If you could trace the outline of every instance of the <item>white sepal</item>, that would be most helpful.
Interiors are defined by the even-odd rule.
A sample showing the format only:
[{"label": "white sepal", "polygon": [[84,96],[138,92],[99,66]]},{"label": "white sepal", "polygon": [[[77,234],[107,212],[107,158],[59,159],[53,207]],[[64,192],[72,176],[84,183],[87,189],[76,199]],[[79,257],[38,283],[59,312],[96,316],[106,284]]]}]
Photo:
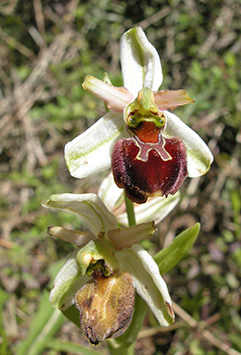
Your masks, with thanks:
[{"label": "white sepal", "polygon": [[197,177],[203,175],[208,171],[213,160],[213,156],[208,147],[205,143],[196,132],[195,132],[183,122],[181,121],[179,117],[174,114],[167,111],[163,111],[167,119],[166,122],[165,135],[168,137],[176,137],[180,138],[183,142],[187,150],[187,155],[188,171],[189,177]]},{"label": "white sepal", "polygon": [[[151,198],[144,204],[134,204],[134,208],[136,220],[137,224],[149,222],[153,220],[156,224],[160,222],[173,210],[180,200],[180,194],[178,191],[176,194],[165,197],[157,197]],[[110,211],[115,214],[118,223],[124,226],[128,226],[128,220],[125,208],[123,193],[123,189],[118,188],[113,179],[113,175],[109,174],[103,181],[99,189],[98,194],[101,199]]]},{"label": "white sepal", "polygon": [[115,142],[123,136],[125,135],[124,130],[124,123],[122,114],[110,111],[101,118],[87,130],[71,141],[66,144],[65,149],[65,158],[67,166],[72,176],[78,178],[83,178],[95,173],[108,169],[111,165],[111,155],[113,148]]},{"label": "white sepal", "polygon": [[71,306],[74,302],[75,295],[78,290],[89,280],[89,277],[85,275],[84,276],[80,274],[80,270],[78,265],[76,261],[76,256],[79,249],[72,252],[64,265],[60,270],[55,279],[53,287],[50,293],[49,299],[52,306],[61,310],[65,310]]},{"label": "white sepal", "polygon": [[134,286],[137,292],[146,302],[154,314],[161,326],[168,326],[174,322],[174,314],[171,305],[171,301],[166,284],[161,276],[157,265],[149,254],[140,245],[136,244],[129,249],[124,249],[115,253],[116,256],[121,266],[121,269],[129,273],[132,277]]},{"label": "white sepal", "polygon": [[156,50],[148,40],[144,32],[141,27],[137,27],[131,29],[123,34],[121,38],[120,49],[120,53],[123,79],[124,85],[135,98],[138,93],[144,86],[154,91],[157,91],[162,82],[163,77],[161,64],[159,56]]},{"label": "white sepal", "polygon": [[112,213],[110,213],[101,200],[96,194],[89,193],[85,194],[67,194],[54,195],[50,196],[50,198],[47,202],[42,204],[45,208],[54,208],[59,210],[63,210],[74,214],[80,217],[81,219],[86,225],[91,232],[97,237],[100,233],[104,233],[111,229],[115,229],[117,224],[115,218]]},{"label": "white sepal", "polygon": [[107,207],[112,213],[117,208],[124,202],[123,195],[123,189],[117,187],[117,186],[114,181],[112,172],[102,181],[98,193],[98,195]]}]

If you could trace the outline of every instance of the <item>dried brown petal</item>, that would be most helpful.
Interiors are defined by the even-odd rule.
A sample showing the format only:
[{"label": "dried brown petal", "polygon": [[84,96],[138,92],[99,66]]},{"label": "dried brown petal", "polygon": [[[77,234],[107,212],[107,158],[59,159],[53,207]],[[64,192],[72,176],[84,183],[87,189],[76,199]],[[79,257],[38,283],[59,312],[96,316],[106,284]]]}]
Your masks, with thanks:
[{"label": "dried brown petal", "polygon": [[120,336],[126,330],[130,323],[133,315],[135,293],[131,276],[127,273],[122,272],[108,277],[103,276],[102,272],[96,272],[93,277],[93,281],[89,282],[81,289],[77,293],[75,299],[75,303],[80,313],[80,326],[85,335],[88,337],[91,343],[96,345],[107,338]]}]

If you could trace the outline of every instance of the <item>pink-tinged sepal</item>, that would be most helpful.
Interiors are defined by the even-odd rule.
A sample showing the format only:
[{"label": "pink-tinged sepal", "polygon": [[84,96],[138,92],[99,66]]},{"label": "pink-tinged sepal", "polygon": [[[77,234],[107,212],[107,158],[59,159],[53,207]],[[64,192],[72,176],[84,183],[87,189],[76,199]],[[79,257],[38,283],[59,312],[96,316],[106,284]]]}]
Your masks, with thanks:
[{"label": "pink-tinged sepal", "polygon": [[186,90],[180,89],[182,90],[162,90],[153,93],[155,102],[159,109],[163,111],[169,109],[174,109],[180,106],[196,102],[189,96],[189,95]]},{"label": "pink-tinged sepal", "polygon": [[83,84],[82,85],[85,90],[95,95],[101,99],[106,103],[107,107],[115,112],[122,112],[127,104],[134,99],[133,95],[124,87],[116,87],[103,81],[96,78],[90,75],[87,75]]},{"label": "pink-tinged sepal", "polygon": [[153,196],[167,196],[170,194],[174,194],[178,191],[188,174],[187,167],[186,149],[183,143],[180,139],[174,137],[172,138],[165,138],[165,151],[170,155],[171,159],[163,160],[156,149],[150,149],[147,161],[145,161],[138,159],[139,149],[135,142],[134,138],[122,139],[115,144],[112,155],[112,168],[114,179],[118,187],[124,188],[127,196],[132,201],[138,203],[142,203],[146,202],[147,198]]}]

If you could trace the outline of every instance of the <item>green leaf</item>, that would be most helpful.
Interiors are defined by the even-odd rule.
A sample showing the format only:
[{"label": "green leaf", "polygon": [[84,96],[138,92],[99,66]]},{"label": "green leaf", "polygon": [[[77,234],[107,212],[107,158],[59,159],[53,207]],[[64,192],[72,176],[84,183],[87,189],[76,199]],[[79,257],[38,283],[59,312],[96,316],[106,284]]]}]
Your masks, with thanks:
[{"label": "green leaf", "polygon": [[9,294],[2,289],[0,289],[0,311],[1,309],[0,316],[0,327],[3,328],[3,313],[2,311],[5,303],[8,299],[9,298]]},{"label": "green leaf", "polygon": [[198,235],[200,228],[200,224],[198,223],[193,226],[187,229],[178,235],[170,245],[156,254],[154,257],[154,259],[158,265],[161,274],[164,274],[171,270],[181,259],[189,253]]},{"label": "green leaf", "polygon": [[48,338],[56,334],[56,333],[60,328],[63,322],[64,318],[60,311],[56,310],[50,305],[49,300],[49,295],[45,291],[40,302],[39,308],[31,324],[29,333],[27,338],[20,344],[16,350],[15,355],[38,355],[43,354],[44,349],[46,348],[45,343],[46,338]]},{"label": "green leaf", "polygon": [[67,319],[68,319],[72,322],[79,328],[80,328],[80,320],[79,311],[76,309],[74,303],[73,305],[64,311],[62,311],[62,312]]},{"label": "green leaf", "polygon": [[66,352],[75,354],[88,355],[103,355],[103,353],[98,352],[94,350],[87,348],[79,344],[77,344],[72,342],[62,341],[64,340],[49,338],[45,343],[47,348],[48,348],[61,352]]},{"label": "green leaf", "polygon": [[234,334],[229,334],[229,338],[235,349],[237,349],[237,351],[241,351],[240,335]]}]

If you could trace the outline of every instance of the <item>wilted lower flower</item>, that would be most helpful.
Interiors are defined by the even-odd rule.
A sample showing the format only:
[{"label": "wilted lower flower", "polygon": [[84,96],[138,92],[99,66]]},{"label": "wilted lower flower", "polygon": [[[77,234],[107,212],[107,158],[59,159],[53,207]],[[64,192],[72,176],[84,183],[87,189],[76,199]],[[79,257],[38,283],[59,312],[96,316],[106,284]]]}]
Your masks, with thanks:
[{"label": "wilted lower flower", "polygon": [[132,227],[117,228],[116,218],[110,213],[97,195],[93,194],[63,194],[61,195],[53,195],[43,206],[49,208],[54,208],[73,213],[81,217],[82,221],[87,225],[89,231],[85,232],[79,231],[71,231],[61,227],[49,227],[49,234],[53,236],[74,244],[78,247],[70,256],[56,277],[53,288],[50,294],[50,301],[54,307],[64,311],[75,303],[80,315],[80,327],[91,343],[97,344],[107,338],[121,335],[127,328],[131,321],[134,307],[134,295],[135,291],[145,300],[161,325],[168,326],[173,322],[174,316],[171,305],[171,300],[165,283],[161,276],[157,265],[152,258],[137,242],[153,234],[155,230],[152,222],[140,224]]},{"label": "wilted lower flower", "polygon": [[110,111],[85,132],[66,145],[65,152],[65,158],[71,174],[76,177],[81,178],[88,176],[92,173],[107,169],[111,166],[116,184],[120,187],[125,189],[128,199],[138,203],[144,203],[148,197],[174,194],[180,187],[187,175],[191,177],[196,177],[204,174],[208,171],[213,159],[211,152],[199,136],[176,116],[167,110],[193,102],[185,90],[170,91],[166,90],[157,91],[162,82],[162,70],[159,57],[155,49],[147,39],[142,29],[138,27],[130,30],[123,35],[121,41],[121,59],[124,87],[115,87],[91,76],[87,76],[83,85],[84,89],[96,95],[105,101]]},{"label": "wilted lower flower", "polygon": [[[132,277],[128,273],[119,271],[111,273],[103,263],[97,261],[95,264],[90,264],[97,268],[91,273],[92,279],[88,282],[76,293],[75,300],[76,306],[80,313],[80,327],[91,343],[96,345],[107,338],[112,337],[116,337],[124,333],[128,327],[132,319],[134,306],[135,294]],[[109,275],[104,274],[105,270],[108,270]]]}]

